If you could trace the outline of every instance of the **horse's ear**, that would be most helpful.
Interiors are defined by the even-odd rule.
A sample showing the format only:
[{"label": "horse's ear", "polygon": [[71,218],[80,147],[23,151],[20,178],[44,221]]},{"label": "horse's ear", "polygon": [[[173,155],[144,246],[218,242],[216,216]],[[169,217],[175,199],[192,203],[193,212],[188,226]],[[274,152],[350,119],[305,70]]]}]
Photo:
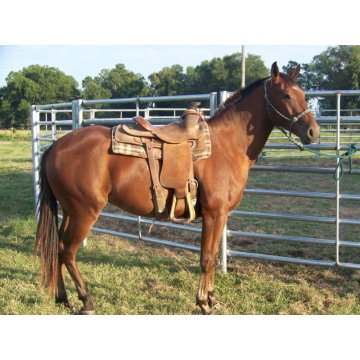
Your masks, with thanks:
[{"label": "horse's ear", "polygon": [[279,69],[277,63],[278,62],[274,62],[272,65],[271,70],[271,74],[272,80],[274,83],[278,82],[279,78],[280,78],[279,73]]},{"label": "horse's ear", "polygon": [[296,81],[300,71],[300,64],[298,64],[296,68],[294,70],[293,69],[289,75],[292,79],[294,81]]}]

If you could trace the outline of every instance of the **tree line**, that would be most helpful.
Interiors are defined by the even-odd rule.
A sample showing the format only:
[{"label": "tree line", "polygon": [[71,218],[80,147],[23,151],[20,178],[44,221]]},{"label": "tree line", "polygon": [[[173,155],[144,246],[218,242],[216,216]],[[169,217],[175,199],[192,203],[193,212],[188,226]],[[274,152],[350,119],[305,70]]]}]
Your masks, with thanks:
[{"label": "tree line", "polygon": [[[20,71],[11,71],[6,78],[6,85],[0,89],[0,126],[5,127],[27,128],[30,124],[29,113],[30,104],[41,104],[65,102],[80,98],[87,99],[112,98],[122,98],[144,96],[182,95],[189,94],[217,92],[223,90],[234,91],[240,87],[241,71],[241,52],[222,57],[202,61],[200,65],[184,69],[182,65],[176,64],[153,73],[146,79],[141,74],[135,73],[127,69],[124,64],[117,64],[113,69],[102,69],[97,76],[93,77],[88,76],[82,81],[81,88],[75,79],[71,76],[54,67],[35,65],[28,66]],[[309,64],[301,64],[302,70],[299,79],[299,83],[305,90],[360,89],[360,46],[337,46],[330,47],[325,51],[315,56]],[[269,71],[260,56],[248,53],[246,60],[246,84],[269,75]],[[350,108],[359,108],[358,98],[351,98],[341,105]],[[288,71],[297,65],[295,61],[290,61],[282,70]],[[333,99],[325,99],[331,107]]]}]

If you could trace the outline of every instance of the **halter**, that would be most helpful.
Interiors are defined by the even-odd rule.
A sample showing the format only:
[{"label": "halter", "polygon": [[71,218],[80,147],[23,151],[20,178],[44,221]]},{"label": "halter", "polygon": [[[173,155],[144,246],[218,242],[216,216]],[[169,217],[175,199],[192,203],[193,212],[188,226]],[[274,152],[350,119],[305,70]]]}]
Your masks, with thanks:
[{"label": "halter", "polygon": [[[302,149],[303,149],[303,144],[299,142],[293,137],[291,136],[292,130],[293,125],[299,120],[306,114],[310,112],[312,110],[309,108],[305,109],[304,111],[299,114],[292,117],[288,117],[283,114],[273,105],[269,99],[267,92],[267,83],[271,80],[267,80],[264,84],[264,97],[267,107],[267,109],[268,117],[279,130],[282,131],[287,138],[296,145]],[[287,134],[286,129],[279,125],[274,122],[270,115],[270,107],[281,117],[290,122],[289,134]]]}]

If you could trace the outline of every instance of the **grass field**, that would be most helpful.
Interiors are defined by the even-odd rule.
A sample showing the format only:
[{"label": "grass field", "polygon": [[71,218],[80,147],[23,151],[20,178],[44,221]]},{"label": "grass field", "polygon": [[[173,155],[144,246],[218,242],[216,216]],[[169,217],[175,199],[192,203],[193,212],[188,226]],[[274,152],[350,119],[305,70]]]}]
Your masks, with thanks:
[{"label": "grass field", "polygon": [[[105,235],[91,234],[86,248],[81,248],[78,257],[80,269],[88,283],[98,314],[200,314],[199,309],[195,305],[195,297],[199,276],[199,254],[183,250],[175,250],[138,241],[117,238]],[[218,273],[216,279],[217,292],[222,304],[215,314],[360,314],[360,276],[359,271],[269,262],[230,258],[228,275]],[[68,314],[67,309],[56,305],[45,290],[38,286],[39,261],[34,259],[32,253],[35,229],[31,155],[31,143],[27,141],[2,141],[0,148],[0,314]],[[274,187],[314,191],[334,191],[335,184],[330,175],[318,177],[311,175],[290,175],[278,174],[253,172],[249,181],[249,187]],[[334,210],[333,205],[326,201],[298,199],[289,202],[287,198],[273,199],[269,197],[245,196],[242,210],[261,209],[282,212],[301,212],[330,216]],[[279,222],[232,218],[231,225],[241,230],[263,232],[274,229],[280,234],[289,232],[305,236],[331,237],[333,230],[328,226],[286,221]],[[249,239],[233,239],[230,246],[246,251],[289,252],[294,256],[331,258],[333,254],[314,247],[296,244],[279,244]],[[360,194],[359,180],[345,178],[341,185],[344,192]],[[165,235],[199,245],[199,234],[184,235],[172,230]],[[342,209],[344,216],[360,219],[357,203],[348,202]],[[68,276],[67,283],[71,301],[80,307],[73,285]],[[344,231],[345,239],[358,240],[358,231],[354,226]],[[154,227],[153,236],[161,235],[166,230]],[[360,262],[354,249],[347,256]],[[128,225],[113,223],[117,230]],[[355,167],[360,165],[357,159]]]}]

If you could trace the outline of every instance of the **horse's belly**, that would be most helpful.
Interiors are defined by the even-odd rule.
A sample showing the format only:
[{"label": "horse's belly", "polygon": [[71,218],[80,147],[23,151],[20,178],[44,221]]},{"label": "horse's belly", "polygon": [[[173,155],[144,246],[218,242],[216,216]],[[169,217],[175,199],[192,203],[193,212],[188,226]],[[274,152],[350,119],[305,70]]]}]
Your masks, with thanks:
[{"label": "horse's belly", "polygon": [[[114,205],[132,214],[143,216],[154,216],[154,207],[152,185],[148,167],[146,160],[138,158],[118,156],[113,159],[113,162],[115,170],[112,175],[112,190],[109,196],[109,202]],[[167,198],[167,192],[165,189],[165,195]]]},{"label": "horse's belly", "polygon": [[[144,216],[154,216],[154,205],[151,196],[151,191],[147,190],[145,195],[144,189],[140,189],[137,193],[135,188],[132,189],[130,189],[123,191],[113,190],[109,196],[109,202],[113,205],[117,206],[125,211],[135,215]],[[138,196],[141,193],[144,197]]]}]

